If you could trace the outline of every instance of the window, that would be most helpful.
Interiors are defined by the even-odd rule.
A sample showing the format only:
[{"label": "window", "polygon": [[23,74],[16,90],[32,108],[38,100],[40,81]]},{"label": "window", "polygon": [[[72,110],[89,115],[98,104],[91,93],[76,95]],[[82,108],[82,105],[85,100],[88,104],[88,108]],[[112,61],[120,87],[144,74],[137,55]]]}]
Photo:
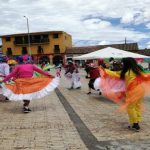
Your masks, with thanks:
[{"label": "window", "polygon": [[45,35],[41,35],[41,43],[45,42],[49,42],[49,39],[47,34]]},{"label": "window", "polygon": [[11,41],[11,38],[10,37],[6,37],[6,41]]},{"label": "window", "polygon": [[57,34],[53,34],[53,38],[59,38],[59,35]]},{"label": "window", "polygon": [[19,36],[15,37],[15,42],[13,43],[18,44],[23,44],[23,37],[22,36]]},{"label": "window", "polygon": [[38,50],[37,53],[39,54],[43,54],[44,52],[43,53],[43,48],[40,46],[38,46]]},{"label": "window", "polygon": [[54,45],[54,53],[60,53],[60,50],[59,45]]},{"label": "window", "polygon": [[12,49],[11,48],[7,48],[7,52],[5,53],[9,56],[12,55]]},{"label": "window", "polygon": [[28,36],[24,36],[23,39],[23,44],[27,44],[28,42]]},{"label": "window", "polygon": [[22,47],[22,52],[23,56],[24,54],[28,54],[27,49],[26,47]]},{"label": "window", "polygon": [[54,45],[54,49],[59,50],[59,45]]}]

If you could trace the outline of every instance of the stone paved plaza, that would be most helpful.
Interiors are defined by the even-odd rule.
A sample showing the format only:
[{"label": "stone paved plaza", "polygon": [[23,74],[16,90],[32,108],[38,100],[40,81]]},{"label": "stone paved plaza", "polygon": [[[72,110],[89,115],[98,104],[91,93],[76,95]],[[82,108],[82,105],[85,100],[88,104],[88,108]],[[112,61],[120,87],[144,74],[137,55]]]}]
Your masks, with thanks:
[{"label": "stone paved plaza", "polygon": [[128,118],[126,113],[120,113],[116,112],[118,106],[102,96],[98,95],[98,92],[94,91],[91,95],[87,95],[88,87],[88,79],[85,79],[85,72],[82,70],[79,71],[81,72],[82,88],[79,90],[68,90],[69,84],[62,75],[59,87],[53,92],[49,95],[43,98],[43,99],[31,101],[30,108],[31,106],[32,112],[25,115],[22,111],[22,102],[11,102],[13,101],[4,102],[1,96],[0,107],[0,150],[89,150],[150,150],[150,97],[145,98],[144,102],[146,107],[145,111],[143,115],[143,121],[141,124],[141,128],[142,128],[140,132],[135,132],[127,129],[128,122]]}]

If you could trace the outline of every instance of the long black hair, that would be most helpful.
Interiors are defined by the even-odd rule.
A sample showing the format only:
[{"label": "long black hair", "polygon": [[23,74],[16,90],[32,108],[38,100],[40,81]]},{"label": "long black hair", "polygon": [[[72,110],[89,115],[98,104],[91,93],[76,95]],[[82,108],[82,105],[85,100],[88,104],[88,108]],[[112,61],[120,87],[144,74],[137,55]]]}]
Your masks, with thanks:
[{"label": "long black hair", "polygon": [[122,59],[123,67],[123,68],[121,72],[120,78],[123,79],[125,78],[125,74],[126,72],[131,70],[137,75],[141,75],[142,69],[137,63],[135,59],[130,57],[126,57],[128,58],[124,58]]}]

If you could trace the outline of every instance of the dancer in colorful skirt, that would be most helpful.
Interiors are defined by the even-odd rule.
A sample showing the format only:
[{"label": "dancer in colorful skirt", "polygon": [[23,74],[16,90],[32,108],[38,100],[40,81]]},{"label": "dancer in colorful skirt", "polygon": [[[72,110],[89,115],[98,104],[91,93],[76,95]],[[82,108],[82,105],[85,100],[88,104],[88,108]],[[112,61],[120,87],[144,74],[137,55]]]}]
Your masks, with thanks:
[{"label": "dancer in colorful skirt", "polygon": [[[129,58],[124,58],[122,59],[123,67],[121,71],[111,71],[107,69],[100,68],[101,79],[100,86],[101,90],[103,94],[104,95],[115,102],[121,104],[120,110],[124,110],[126,109],[128,114],[129,120],[129,122],[132,124],[127,128],[133,129],[136,131],[140,131],[140,127],[139,123],[141,122],[142,116],[141,112],[142,108],[142,104],[144,96],[146,96],[150,95],[150,73],[144,73],[141,68],[138,65],[134,58],[127,57]],[[125,90],[117,93],[117,91],[112,90],[113,88],[113,86],[115,86],[119,88],[119,86],[123,87],[123,81],[125,85]],[[125,98],[125,102],[121,101],[124,97]]]},{"label": "dancer in colorful skirt", "polygon": [[89,89],[87,94],[91,94],[91,89],[99,91],[99,96],[100,94],[101,96],[101,92],[99,90],[101,89],[99,88],[95,89],[94,84],[95,80],[100,77],[100,73],[98,67],[93,64],[93,66],[91,66],[91,68],[89,72],[90,72],[90,79],[88,85]]},{"label": "dancer in colorful skirt", "polygon": [[[7,97],[11,100],[16,101],[23,100],[24,104],[23,105],[24,112],[26,113],[31,111],[29,107],[30,101],[31,100],[41,98],[45,96],[55,89],[58,85],[59,81],[59,78],[54,78],[53,76],[46,72],[40,69],[35,65],[27,63],[27,59],[23,59],[23,63],[17,66],[9,75],[4,78],[3,82],[5,82],[5,83],[2,84],[3,95]],[[45,75],[45,77],[33,77],[33,75],[34,71],[35,71],[41,74]],[[7,85],[6,81],[8,81],[12,78],[15,78],[14,83],[8,84]]]},{"label": "dancer in colorful skirt", "polygon": [[55,67],[56,71],[56,76],[61,78],[61,74],[62,66],[60,63],[59,65]]},{"label": "dancer in colorful skirt", "polygon": [[68,61],[68,65],[66,66],[65,67],[66,71],[64,76],[65,76],[68,81],[70,81],[71,85],[71,88],[70,86],[69,90],[76,89],[81,89],[81,85],[80,76],[77,66],[72,62],[74,61]]}]

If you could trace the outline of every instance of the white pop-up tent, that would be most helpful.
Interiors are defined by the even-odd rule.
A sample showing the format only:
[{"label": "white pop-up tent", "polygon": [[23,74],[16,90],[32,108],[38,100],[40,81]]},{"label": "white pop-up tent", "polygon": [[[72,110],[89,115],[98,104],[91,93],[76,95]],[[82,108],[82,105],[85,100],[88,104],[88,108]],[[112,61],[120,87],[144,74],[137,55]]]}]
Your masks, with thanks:
[{"label": "white pop-up tent", "polygon": [[150,57],[147,56],[134,53],[122,50],[110,47],[106,47],[108,48],[101,49],[90,53],[75,57],[72,58],[75,60],[85,60],[92,59],[107,58],[111,58],[109,57],[118,58],[130,57],[135,58],[150,58]]}]

